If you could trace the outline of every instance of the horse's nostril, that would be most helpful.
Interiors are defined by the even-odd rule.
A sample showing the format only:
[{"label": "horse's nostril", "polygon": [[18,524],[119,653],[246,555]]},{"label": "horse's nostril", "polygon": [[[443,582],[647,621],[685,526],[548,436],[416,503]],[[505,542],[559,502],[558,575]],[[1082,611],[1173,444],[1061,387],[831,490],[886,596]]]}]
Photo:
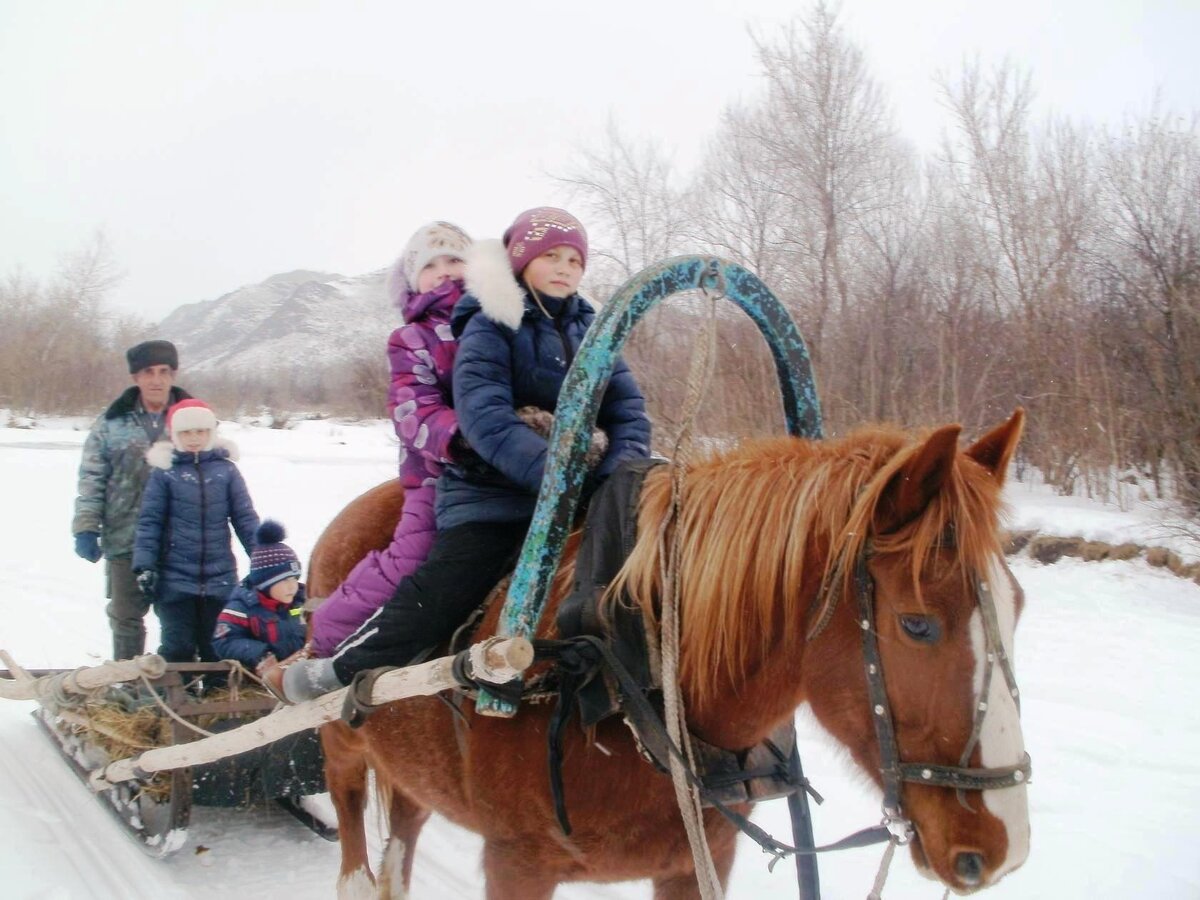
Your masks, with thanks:
[{"label": "horse's nostril", "polygon": [[974,852],[960,852],[955,859],[955,871],[965,884],[972,886],[977,885],[982,881],[984,862],[982,854]]}]

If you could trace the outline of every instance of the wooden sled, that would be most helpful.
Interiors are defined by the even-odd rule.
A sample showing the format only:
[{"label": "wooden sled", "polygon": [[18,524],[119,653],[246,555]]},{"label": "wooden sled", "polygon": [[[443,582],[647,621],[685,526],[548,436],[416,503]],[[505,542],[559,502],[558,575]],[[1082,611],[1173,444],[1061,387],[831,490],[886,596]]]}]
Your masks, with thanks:
[{"label": "wooden sled", "polygon": [[270,714],[279,702],[257,685],[242,681],[236,689],[200,692],[203,680],[220,676],[238,683],[240,673],[226,663],[166,664],[156,657],[141,657],[137,660],[78,670],[24,670],[5,657],[12,671],[0,671],[1,696],[39,700],[33,716],[75,773],[152,856],[164,857],[184,847],[193,806],[247,808],[273,802],[327,840],[337,840],[337,831],[304,808],[300,798],[326,791],[321,748],[315,729],[307,729],[235,755],[197,765],[150,773],[97,789],[92,776],[113,761],[140,751],[181,745],[238,728]]}]

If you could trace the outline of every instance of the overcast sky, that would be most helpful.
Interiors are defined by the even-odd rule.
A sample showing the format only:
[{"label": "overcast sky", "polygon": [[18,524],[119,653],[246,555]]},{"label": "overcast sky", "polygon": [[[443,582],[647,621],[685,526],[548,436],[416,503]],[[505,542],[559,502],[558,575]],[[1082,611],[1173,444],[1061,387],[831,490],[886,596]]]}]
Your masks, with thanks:
[{"label": "overcast sky", "polygon": [[[578,0],[566,2],[214,0],[0,0],[0,276],[20,267],[33,277],[49,277],[62,253],[81,247],[98,227],[104,230],[127,276],[113,296],[118,305],[155,321],[182,303],[208,299],[279,272],[303,268],[355,275],[386,266],[415,227],[432,218],[450,218],[478,236],[497,236],[515,213],[530,206],[567,200],[544,173],[569,170],[575,147],[596,144],[610,115],[627,135],[655,140],[687,171],[724,106],[761,89],[746,24],[770,31],[807,6],[798,0]],[[1040,109],[1101,123],[1144,111],[1157,87],[1175,112],[1200,111],[1200,0],[844,0],[841,18],[891,99],[901,128],[919,147],[930,148],[946,125],[932,78],[977,53],[986,64],[1011,58],[1031,71]]]}]

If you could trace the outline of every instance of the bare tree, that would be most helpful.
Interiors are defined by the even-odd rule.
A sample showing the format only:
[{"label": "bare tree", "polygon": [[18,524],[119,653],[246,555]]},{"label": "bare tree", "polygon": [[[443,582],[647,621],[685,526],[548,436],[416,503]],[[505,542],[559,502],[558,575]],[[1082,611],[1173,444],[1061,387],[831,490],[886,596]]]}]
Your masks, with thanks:
[{"label": "bare tree", "polygon": [[0,396],[9,406],[41,412],[89,412],[106,400],[123,384],[121,367],[114,364],[125,348],[124,340],[144,337],[145,325],[135,317],[117,315],[107,307],[108,295],[122,278],[108,242],[100,231],[79,251],[63,256],[57,275],[45,286],[16,274],[0,288]]},{"label": "bare tree", "polygon": [[845,37],[837,21],[837,10],[821,2],[774,40],[760,34],[751,35],[768,85],[766,104],[769,114],[754,119],[755,135],[772,162],[774,189],[789,202],[784,239],[793,252],[793,265],[805,275],[802,318],[806,323],[819,362],[826,328],[831,312],[844,310],[851,300],[848,245],[858,239],[862,215],[882,202],[879,195],[878,162],[894,148],[895,134],[881,90],[870,76],[861,50]]},{"label": "bare tree", "polygon": [[[1121,133],[1108,133],[1101,150],[1100,182],[1104,203],[1104,228],[1100,231],[1096,259],[1104,292],[1105,309],[1117,326],[1106,331],[1106,348],[1128,366],[1127,403],[1144,410],[1151,432],[1176,471],[1179,494],[1194,512],[1200,511],[1200,200],[1200,136],[1195,115],[1189,121],[1164,114],[1156,104],[1147,118],[1129,124]],[[1142,439],[1143,453],[1152,453],[1153,439]]]},{"label": "bare tree", "polygon": [[580,161],[573,170],[554,178],[569,188],[574,199],[582,205],[583,218],[593,236],[589,254],[589,283],[603,295],[647,266],[677,252],[682,232],[681,212],[677,190],[672,186],[673,168],[670,159],[657,147],[649,143],[636,143],[622,135],[615,122],[610,120],[603,142],[597,149],[580,148]]},{"label": "bare tree", "polygon": [[1080,329],[1083,292],[1082,267],[1087,224],[1091,217],[1091,165],[1086,134],[1063,123],[1053,124],[1034,136],[1031,126],[1031,79],[1006,62],[985,76],[978,63],[965,64],[956,83],[943,80],[943,92],[957,124],[956,141],[947,141],[943,161],[963,212],[991,306],[1007,325],[990,352],[1004,354],[993,370],[993,377],[1012,386],[1014,397],[1032,408],[1025,450],[1053,483],[1068,492],[1081,474],[1081,461],[1095,453],[1098,431],[1090,410],[1095,398],[1089,397],[1088,362],[1094,350]]}]

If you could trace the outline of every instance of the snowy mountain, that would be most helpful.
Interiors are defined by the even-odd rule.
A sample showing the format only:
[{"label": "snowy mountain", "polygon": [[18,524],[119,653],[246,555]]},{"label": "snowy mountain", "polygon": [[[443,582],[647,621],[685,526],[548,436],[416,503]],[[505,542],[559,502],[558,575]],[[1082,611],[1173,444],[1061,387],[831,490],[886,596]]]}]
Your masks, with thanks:
[{"label": "snowy mountain", "polygon": [[347,349],[365,345],[377,352],[400,318],[389,306],[384,292],[385,269],[354,277],[303,270],[268,277],[261,283],[243,286],[214,300],[188,304],[173,311],[159,326],[160,335],[176,343],[189,373],[220,371],[227,374],[253,373],[319,365],[343,357]]}]

